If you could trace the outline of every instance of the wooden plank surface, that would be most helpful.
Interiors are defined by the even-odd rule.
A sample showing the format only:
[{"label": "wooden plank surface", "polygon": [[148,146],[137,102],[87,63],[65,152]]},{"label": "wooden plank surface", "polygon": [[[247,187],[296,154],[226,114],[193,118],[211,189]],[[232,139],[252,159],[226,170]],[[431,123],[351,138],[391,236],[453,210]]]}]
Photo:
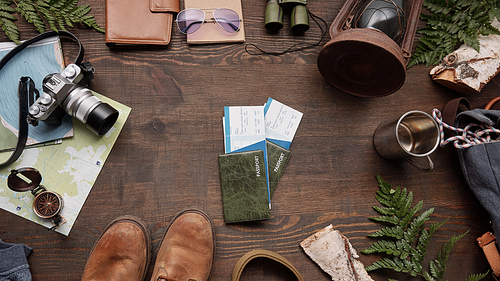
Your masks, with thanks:
[{"label": "wooden plank surface", "polygon": [[[437,150],[432,156],[436,167],[431,173],[421,172],[409,164],[389,162],[379,156],[372,146],[373,132],[380,123],[393,119],[410,110],[421,110],[430,113],[433,108],[442,108],[448,101],[461,95],[431,81],[429,74],[430,67],[419,65],[408,70],[405,84],[399,91],[387,97],[367,99],[350,96],[329,85],[318,71],[316,61],[321,46],[280,56],[251,56],[245,52],[245,44],[231,44],[188,46],[183,35],[174,28],[171,46],[165,47],[124,48],[112,50],[106,47],[103,34],[84,28],[70,29],[85,45],[86,57],[96,68],[92,89],[131,107],[132,111],[69,236],[63,236],[5,211],[0,211],[0,238],[6,242],[27,244],[34,249],[29,261],[34,280],[78,280],[94,243],[109,222],[120,215],[129,214],[142,218],[148,226],[156,250],[168,222],[182,208],[193,206],[203,209],[212,217],[216,228],[217,250],[210,280],[229,280],[236,261],[251,249],[265,249],[277,252],[291,261],[306,280],[331,280],[300,248],[299,242],[331,223],[347,237],[359,252],[375,241],[365,237],[382,226],[367,219],[376,214],[371,207],[377,204],[374,195],[378,188],[375,175],[379,174],[395,187],[400,185],[414,192],[414,202],[424,200],[424,209],[436,208],[430,222],[440,221],[449,217],[449,222],[438,231],[429,248],[429,257],[433,259],[451,236],[470,231],[455,247],[450,258],[445,278],[449,280],[464,280],[469,274],[486,272],[489,267],[475,239],[490,229],[487,215],[464,181],[455,149],[450,146]],[[305,114],[291,146],[292,155],[272,200],[271,219],[267,221],[226,225],[223,221],[217,155],[223,153],[222,115],[224,106],[263,105],[269,96]],[[277,34],[270,34],[263,27],[265,1],[242,0],[247,43],[253,43],[276,52],[296,43],[318,40],[321,31],[312,21],[310,30],[302,37],[293,36],[286,21],[284,29]],[[257,261],[248,267],[243,280],[292,280],[281,267],[272,263]],[[343,4],[343,0],[309,2],[309,9],[330,24]],[[467,96],[473,107],[481,107],[500,93],[499,78],[495,78],[477,95]],[[98,23],[104,26],[105,0],[80,0],[80,4],[90,4]],[[389,277],[410,280],[386,271],[376,271],[371,274],[375,280],[385,280]],[[23,41],[36,34],[33,27],[20,23]],[[71,43],[64,43],[65,57],[71,61],[75,53]],[[380,256],[360,254],[360,260],[367,266]],[[2,33],[0,41],[8,40]],[[491,275],[483,280],[493,280]]]}]

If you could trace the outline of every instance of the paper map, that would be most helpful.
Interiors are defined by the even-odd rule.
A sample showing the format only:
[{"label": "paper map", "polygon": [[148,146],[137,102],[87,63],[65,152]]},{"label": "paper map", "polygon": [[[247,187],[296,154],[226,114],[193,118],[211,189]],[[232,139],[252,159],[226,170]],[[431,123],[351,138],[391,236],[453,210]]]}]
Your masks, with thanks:
[{"label": "paper map", "polygon": [[[47,38],[27,47],[15,56],[1,69],[0,82],[0,150],[4,149],[13,148],[17,142],[17,135],[19,123],[19,108],[18,87],[20,78],[24,76],[31,77],[35,83],[35,87],[42,93],[42,82],[46,75],[53,73],[58,73],[64,68],[61,48],[59,36]],[[37,127],[29,126],[28,140],[26,145],[31,145],[73,136],[73,131],[72,120],[70,116],[65,116],[61,125],[57,126],[48,125],[41,121]],[[0,58],[4,57],[10,50],[17,46],[14,42],[2,42],[0,45]]]},{"label": "paper map", "polygon": [[40,171],[42,178],[42,183],[46,189],[58,193],[63,197],[64,205],[61,215],[67,222],[56,229],[56,231],[65,235],[69,234],[85,201],[91,190],[130,112],[131,108],[109,99],[101,95],[93,93],[104,102],[109,104],[119,111],[119,118],[113,127],[103,136],[97,136],[88,129],[79,121],[75,119],[73,123],[74,127],[74,136],[66,139],[60,144],[48,146],[36,147],[26,149],[18,160],[9,166],[0,169],[0,208],[42,225],[48,228],[54,226],[49,219],[39,219],[32,210],[32,205],[34,197],[30,192],[15,192],[10,190],[7,185],[7,179],[11,169],[16,169],[24,167],[33,167]]}]

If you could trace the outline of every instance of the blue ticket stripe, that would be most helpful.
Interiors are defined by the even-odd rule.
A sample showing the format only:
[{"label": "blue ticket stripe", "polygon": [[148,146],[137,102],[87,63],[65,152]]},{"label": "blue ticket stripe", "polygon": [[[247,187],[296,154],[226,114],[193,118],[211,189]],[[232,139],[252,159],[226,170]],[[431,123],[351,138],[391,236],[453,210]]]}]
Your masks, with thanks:
[{"label": "blue ticket stripe", "polygon": [[273,99],[269,97],[265,105],[264,106],[264,115],[266,115],[269,108],[273,100]]},{"label": "blue ticket stripe", "polygon": [[227,153],[231,152],[231,145],[230,128],[229,107],[224,107],[224,125],[225,145],[226,145],[225,149],[225,153]]}]

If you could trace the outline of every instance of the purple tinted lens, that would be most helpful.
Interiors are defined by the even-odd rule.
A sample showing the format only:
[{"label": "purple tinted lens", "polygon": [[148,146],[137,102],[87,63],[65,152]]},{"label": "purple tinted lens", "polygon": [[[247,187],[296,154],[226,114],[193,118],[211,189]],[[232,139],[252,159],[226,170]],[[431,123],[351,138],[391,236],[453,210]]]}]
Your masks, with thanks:
[{"label": "purple tinted lens", "polygon": [[213,15],[218,24],[225,30],[232,33],[239,31],[240,27],[240,18],[238,14],[234,11],[229,9],[218,9],[213,12]]},{"label": "purple tinted lens", "polygon": [[205,15],[203,11],[202,10],[194,9],[188,9],[181,11],[177,16],[177,20],[176,20],[178,28],[182,33],[189,34],[194,32],[199,29],[202,24],[203,24]]}]

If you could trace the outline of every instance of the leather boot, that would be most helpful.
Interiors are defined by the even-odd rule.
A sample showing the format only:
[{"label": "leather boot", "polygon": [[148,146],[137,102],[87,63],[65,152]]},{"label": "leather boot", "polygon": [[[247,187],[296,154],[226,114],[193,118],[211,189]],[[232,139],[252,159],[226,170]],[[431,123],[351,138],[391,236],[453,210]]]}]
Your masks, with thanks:
[{"label": "leather boot", "polygon": [[98,239],[93,248],[84,270],[82,280],[121,280],[139,281],[144,279],[148,265],[151,258],[151,242],[149,234],[145,225],[140,219],[130,216],[123,216],[112,221]]},{"label": "leather boot", "polygon": [[201,210],[197,209],[185,209],[175,216],[168,226],[161,243],[154,267],[151,281],[165,280],[172,281],[207,281],[211,271],[213,261],[215,245],[215,239],[214,228],[211,220],[207,214]]}]

